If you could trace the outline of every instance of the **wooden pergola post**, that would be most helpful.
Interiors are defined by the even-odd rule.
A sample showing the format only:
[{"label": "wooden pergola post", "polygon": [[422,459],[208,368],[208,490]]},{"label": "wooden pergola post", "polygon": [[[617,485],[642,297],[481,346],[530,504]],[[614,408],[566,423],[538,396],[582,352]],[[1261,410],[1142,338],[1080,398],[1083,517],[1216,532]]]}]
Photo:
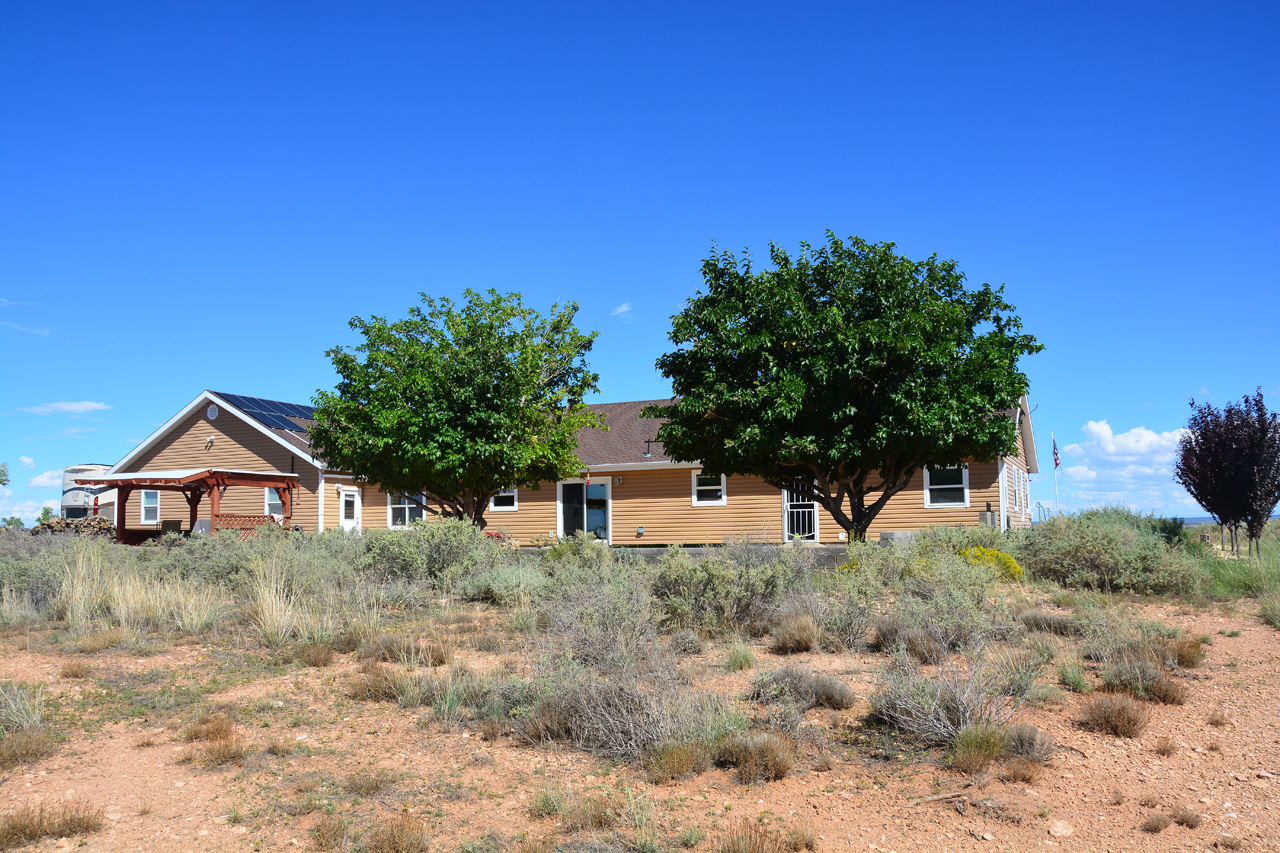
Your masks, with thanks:
[{"label": "wooden pergola post", "polygon": [[127,513],[126,511],[128,498],[132,490],[123,486],[117,486],[116,509],[116,541],[119,543],[124,543],[127,524]]},{"label": "wooden pergola post", "polygon": [[188,529],[189,533],[194,532],[198,516],[198,508],[203,495],[203,489],[198,486],[192,489],[183,493],[189,506],[189,525]]},{"label": "wooden pergola post", "polygon": [[210,490],[211,526],[211,532],[218,530],[218,523],[220,515],[220,500],[222,491],[222,487],[214,485]]}]

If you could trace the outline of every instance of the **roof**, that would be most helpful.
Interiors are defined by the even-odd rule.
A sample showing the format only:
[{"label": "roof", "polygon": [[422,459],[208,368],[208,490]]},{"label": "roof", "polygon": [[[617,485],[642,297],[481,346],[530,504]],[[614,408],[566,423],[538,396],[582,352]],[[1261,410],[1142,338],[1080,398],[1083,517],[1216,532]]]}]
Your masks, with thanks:
[{"label": "roof", "polygon": [[305,431],[314,423],[314,406],[286,402],[223,392],[211,392],[253,419],[292,446],[311,455],[311,447]]},{"label": "roof", "polygon": [[577,455],[587,467],[630,464],[669,464],[673,461],[664,453],[662,443],[654,441],[661,419],[640,419],[640,411],[647,406],[669,404],[671,400],[644,400],[588,405],[590,409],[601,417],[609,429],[586,429],[579,433]]},{"label": "roof", "polygon": [[200,468],[172,470],[115,473],[77,478],[75,482],[81,485],[127,485],[161,487],[179,487],[197,483],[204,485],[272,485],[288,479],[297,480],[299,475],[295,473],[216,468]]}]

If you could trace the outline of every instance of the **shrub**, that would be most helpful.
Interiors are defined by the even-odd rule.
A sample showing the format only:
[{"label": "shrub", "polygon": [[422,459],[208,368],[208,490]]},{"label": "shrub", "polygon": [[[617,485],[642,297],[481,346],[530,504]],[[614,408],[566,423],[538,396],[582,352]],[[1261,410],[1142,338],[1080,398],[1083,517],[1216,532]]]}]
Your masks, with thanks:
[{"label": "shrub", "polygon": [[962,665],[950,660],[944,661],[933,676],[926,676],[915,661],[904,653],[896,655],[880,689],[871,698],[871,709],[874,716],[923,742],[950,745],[960,731],[968,726],[982,724],[1005,725],[1017,710],[1017,701],[1009,697],[993,693],[988,689],[989,679],[984,656],[978,651],[969,655]]},{"label": "shrub", "polygon": [[181,735],[182,740],[188,742],[225,740],[234,736],[234,723],[226,714],[204,714],[184,729]]},{"label": "shrub", "polygon": [[997,659],[994,676],[993,686],[997,691],[1006,695],[1022,698],[1027,697],[1044,667],[1041,658],[1033,652],[1024,651],[1004,654]]},{"label": "shrub", "polygon": [[653,592],[659,604],[664,624],[674,628],[696,628],[712,633],[720,633],[763,616],[794,578],[792,566],[788,562],[747,559],[742,563],[717,554],[696,560],[682,549],[671,547],[659,561],[653,583]]},{"label": "shrub", "polygon": [[702,654],[704,648],[703,642],[696,632],[687,629],[683,629],[676,632],[671,639],[671,649],[679,654],[692,655]]},{"label": "shrub", "polygon": [[1017,582],[1023,580],[1023,570],[1012,556],[1002,551],[982,546],[973,546],[957,552],[972,564],[984,564],[992,568],[1003,580]]},{"label": "shrub", "polygon": [[749,698],[765,702],[793,702],[801,711],[816,707],[824,707],[836,710],[842,710],[852,707],[855,702],[854,693],[847,685],[834,677],[814,674],[808,667],[789,665],[780,670],[763,673],[754,679]]},{"label": "shrub", "polygon": [[38,688],[33,689],[13,682],[0,682],[0,733],[9,733],[26,730],[35,730],[43,727],[43,719],[44,707],[42,691]]},{"label": "shrub", "polygon": [[60,677],[79,679],[87,677],[91,669],[90,665],[86,661],[80,660],[65,661],[60,669]]},{"label": "shrub", "polygon": [[1142,830],[1152,834],[1156,834],[1162,831],[1171,825],[1173,821],[1169,816],[1161,813],[1154,813],[1149,816],[1142,825]]},{"label": "shrub", "polygon": [[775,781],[784,778],[794,767],[798,757],[793,739],[783,734],[770,732],[743,733],[737,732],[724,738],[715,745],[714,756],[716,764],[736,767],[741,782],[748,784],[758,781]]},{"label": "shrub", "polygon": [[203,749],[201,755],[202,762],[209,766],[219,766],[227,764],[240,764],[248,751],[248,746],[241,738],[233,736],[228,738],[211,741]]},{"label": "shrub", "polygon": [[732,828],[716,847],[717,853],[786,853],[788,847],[780,837],[763,826],[744,819]]},{"label": "shrub", "polygon": [[871,626],[871,612],[865,604],[853,595],[838,598],[833,604],[826,609],[822,622],[822,629],[826,645],[833,651],[841,653],[848,653],[860,648],[865,641]]},{"label": "shrub", "polygon": [[741,641],[736,641],[730,645],[725,660],[724,667],[730,671],[741,671],[755,666],[756,661],[751,645]]},{"label": "shrub", "polygon": [[1048,633],[1063,636],[1079,636],[1083,631],[1078,621],[1072,617],[1048,612],[1041,609],[1036,608],[1023,612],[1019,617],[1019,621],[1027,630]]},{"label": "shrub", "polygon": [[408,530],[388,532],[371,538],[360,568],[379,580],[396,580],[419,584],[430,584],[450,593],[461,578],[482,573],[512,559],[511,552],[501,543],[468,521],[457,519],[436,519],[431,521],[415,522]]},{"label": "shrub", "polygon": [[646,577],[636,572],[627,572],[615,578],[568,584],[557,588],[557,596],[545,599],[539,606],[539,622],[546,627],[546,635],[554,639],[578,661],[615,676],[651,670],[661,659],[652,598]]},{"label": "shrub", "polygon": [[541,819],[560,814],[565,810],[564,791],[557,789],[544,789],[535,795],[529,809],[529,817],[536,819]]},{"label": "shrub", "polygon": [[1054,517],[1018,533],[1016,552],[1023,567],[1034,577],[1048,579],[1065,586],[1114,591],[1124,590],[1149,594],[1184,591],[1191,588],[1196,573],[1194,560],[1178,548],[1171,548],[1148,520],[1123,509],[1111,508]]},{"label": "shrub", "polygon": [[952,767],[961,772],[971,774],[983,772],[993,763],[1003,758],[1009,751],[1009,735],[1003,726],[990,723],[978,723],[963,727],[957,732],[953,743],[950,760]]},{"label": "shrub", "polygon": [[1144,731],[1149,721],[1149,714],[1143,706],[1129,697],[1121,694],[1099,694],[1088,699],[1083,706],[1084,724],[1093,730],[1119,737],[1128,738],[1136,737]]},{"label": "shrub", "polygon": [[43,802],[38,805],[21,807],[0,816],[0,850],[15,848],[36,842],[45,837],[60,838],[69,838],[86,835],[100,830],[104,824],[103,811],[81,803],[51,805]]},{"label": "shrub", "polygon": [[1201,824],[1202,820],[1201,816],[1194,811],[1185,807],[1179,807],[1174,809],[1171,815],[1172,819],[1178,824],[1191,829],[1195,829]]},{"label": "shrub", "polygon": [[516,562],[499,563],[473,572],[462,579],[458,586],[459,593],[470,600],[483,601],[506,607],[516,606],[535,599],[544,594],[551,584],[551,579],[539,564],[532,561],[522,560]]},{"label": "shrub", "polygon": [[686,778],[703,772],[711,766],[711,752],[705,744],[693,742],[663,744],[653,751],[645,759],[645,771],[649,782],[659,784],[678,779]]},{"label": "shrub", "polygon": [[334,851],[343,849],[347,843],[348,835],[346,822],[337,815],[323,813],[312,831],[312,839],[317,849],[324,851]]},{"label": "shrub", "polygon": [[329,644],[313,644],[302,647],[299,653],[299,658],[306,666],[320,668],[327,667],[333,662],[334,650]]},{"label": "shrub", "polygon": [[822,639],[822,631],[818,621],[809,613],[792,613],[783,616],[774,626],[771,632],[773,641],[772,647],[774,652],[780,654],[790,654],[809,651],[821,645]]},{"label": "shrub", "polygon": [[1010,755],[1038,763],[1045,763],[1050,760],[1056,748],[1053,736],[1044,730],[1028,725],[1016,725],[1009,728],[1008,733]]},{"label": "shrub", "polygon": [[1189,692],[1187,687],[1182,683],[1174,680],[1167,676],[1162,676],[1148,689],[1148,695],[1150,699],[1164,704],[1179,705],[1185,704]]}]

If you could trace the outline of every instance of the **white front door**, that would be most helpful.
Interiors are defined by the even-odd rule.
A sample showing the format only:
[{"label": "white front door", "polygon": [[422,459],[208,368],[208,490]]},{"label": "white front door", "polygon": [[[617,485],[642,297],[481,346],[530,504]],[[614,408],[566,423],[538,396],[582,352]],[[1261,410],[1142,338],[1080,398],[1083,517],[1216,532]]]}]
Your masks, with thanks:
[{"label": "white front door", "polygon": [[817,505],[810,496],[806,495],[802,489],[783,489],[784,527],[785,541],[818,541],[817,519]]},{"label": "white front door", "polygon": [[361,502],[361,493],[359,489],[343,487],[339,490],[340,498],[340,525],[343,530],[360,530],[361,526],[362,507]]}]

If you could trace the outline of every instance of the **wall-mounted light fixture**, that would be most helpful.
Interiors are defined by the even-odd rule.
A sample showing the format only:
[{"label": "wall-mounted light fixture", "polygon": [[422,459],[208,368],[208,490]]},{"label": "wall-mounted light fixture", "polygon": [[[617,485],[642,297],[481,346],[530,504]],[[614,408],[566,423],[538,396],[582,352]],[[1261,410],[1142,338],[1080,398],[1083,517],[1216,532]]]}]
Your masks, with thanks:
[{"label": "wall-mounted light fixture", "polygon": [[614,479],[614,485],[621,485],[623,480],[624,479],[620,476],[616,476]]},{"label": "wall-mounted light fixture", "polygon": [[643,536],[645,532],[645,527],[641,526],[637,528],[637,536]]},{"label": "wall-mounted light fixture", "polygon": [[206,452],[211,448],[215,440],[215,435],[209,435],[206,440],[205,445]]}]

